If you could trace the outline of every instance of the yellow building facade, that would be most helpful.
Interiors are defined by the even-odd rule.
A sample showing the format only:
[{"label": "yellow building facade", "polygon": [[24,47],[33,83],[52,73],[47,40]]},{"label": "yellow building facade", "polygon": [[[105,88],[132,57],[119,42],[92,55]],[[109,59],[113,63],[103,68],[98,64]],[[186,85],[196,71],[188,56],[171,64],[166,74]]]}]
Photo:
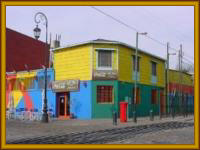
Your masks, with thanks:
[{"label": "yellow building facade", "polygon": [[182,73],[178,71],[174,70],[169,70],[169,82],[172,83],[181,84],[191,86],[195,85],[194,84],[194,80],[191,74],[183,72]]},{"label": "yellow building facade", "polygon": [[[89,41],[91,42],[82,43],[75,45],[68,46],[60,48],[54,50],[54,58],[55,80],[77,79],[82,80],[93,80],[93,72],[96,70],[108,70],[113,71],[114,69],[117,73],[117,79],[121,81],[133,83],[134,81],[134,62],[133,58],[135,54],[135,48],[122,43],[116,42],[103,42]],[[163,87],[165,86],[165,60],[161,58],[152,55],[143,51],[139,50],[138,54],[139,58],[139,64],[140,68],[138,76],[139,81],[141,84],[152,85]],[[107,51],[111,52],[111,59],[112,65],[108,68],[100,68],[98,65],[98,53],[101,51]],[[156,62],[156,82],[153,83],[151,73],[152,75],[152,62]]]}]

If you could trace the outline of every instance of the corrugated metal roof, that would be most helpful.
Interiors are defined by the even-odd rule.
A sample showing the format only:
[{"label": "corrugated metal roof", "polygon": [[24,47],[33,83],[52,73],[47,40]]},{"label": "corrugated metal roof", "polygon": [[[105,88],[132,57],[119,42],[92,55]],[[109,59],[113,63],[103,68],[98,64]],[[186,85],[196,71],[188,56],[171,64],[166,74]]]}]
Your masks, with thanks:
[{"label": "corrugated metal roof", "polygon": [[[69,48],[77,46],[79,46],[87,44],[115,44],[124,46],[135,50],[136,49],[135,47],[128,44],[122,42],[109,40],[103,39],[95,39],[97,40],[92,40],[78,43],[72,44],[57,48],[51,50],[55,51],[60,50],[64,48]],[[166,61],[166,59],[160,57],[147,52],[138,48],[139,53],[140,52],[156,58],[163,61]]]},{"label": "corrugated metal roof", "polygon": [[17,71],[21,71],[29,69],[29,70],[38,69],[42,68],[42,65],[45,65],[45,61],[44,57],[46,56],[46,66],[48,67],[49,52],[48,48],[49,46],[45,43],[23,34],[8,28],[6,28],[6,72]]}]

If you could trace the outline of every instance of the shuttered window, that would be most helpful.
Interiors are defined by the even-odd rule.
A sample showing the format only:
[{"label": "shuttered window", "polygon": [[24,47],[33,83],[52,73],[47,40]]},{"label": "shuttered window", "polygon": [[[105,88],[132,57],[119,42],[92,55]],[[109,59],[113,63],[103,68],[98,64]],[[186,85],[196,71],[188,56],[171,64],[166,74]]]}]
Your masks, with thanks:
[{"label": "shuttered window", "polygon": [[[140,88],[137,88],[136,93],[136,104],[140,104]],[[133,103],[135,99],[135,88],[133,88]]]},{"label": "shuttered window", "polygon": [[155,89],[153,89],[151,93],[152,93],[151,98],[151,104],[157,104],[157,90]]},{"label": "shuttered window", "polygon": [[156,76],[156,71],[157,73],[156,68],[156,63],[154,62],[152,62],[152,75],[155,76]]}]

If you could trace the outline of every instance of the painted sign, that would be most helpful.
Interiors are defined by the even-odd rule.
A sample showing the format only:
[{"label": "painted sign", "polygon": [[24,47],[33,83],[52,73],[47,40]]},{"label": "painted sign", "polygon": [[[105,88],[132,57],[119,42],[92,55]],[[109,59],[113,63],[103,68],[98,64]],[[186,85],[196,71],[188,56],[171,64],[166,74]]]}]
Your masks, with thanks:
[{"label": "painted sign", "polygon": [[118,78],[118,75],[117,70],[94,70],[93,73],[93,79],[96,80],[114,80]]},{"label": "painted sign", "polygon": [[62,80],[58,81],[53,81],[52,84],[52,89],[57,92],[62,92],[73,91],[77,91],[79,88],[79,80]]}]

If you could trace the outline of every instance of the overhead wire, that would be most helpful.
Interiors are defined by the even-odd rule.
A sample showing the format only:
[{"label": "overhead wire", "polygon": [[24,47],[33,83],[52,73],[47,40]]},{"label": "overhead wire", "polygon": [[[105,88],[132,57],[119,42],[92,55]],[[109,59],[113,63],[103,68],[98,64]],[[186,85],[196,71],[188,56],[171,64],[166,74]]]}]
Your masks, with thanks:
[{"label": "overhead wire", "polygon": [[[155,18],[156,21],[166,25],[170,26],[169,22],[165,21],[164,19],[154,15],[153,13],[146,8],[144,8],[141,10],[150,16],[154,18]],[[190,39],[188,36],[182,33],[178,30],[175,28],[172,29],[176,32],[173,33],[177,35],[177,36],[175,37],[181,41],[184,39],[182,38],[180,39],[180,37],[186,37],[184,38]],[[177,37],[178,35],[177,32],[178,34],[179,32],[179,37]]]},{"label": "overhead wire", "polygon": [[112,19],[118,22],[118,23],[122,24],[130,29],[134,30],[134,31],[138,32],[139,31],[135,28],[125,23],[120,20],[115,18],[115,17],[112,16],[97,8],[93,6],[89,6],[99,12]]},{"label": "overhead wire", "polygon": [[[118,19],[107,13],[99,9],[94,6],[90,6],[90,7],[104,15],[110,18],[123,25],[130,29],[136,31],[134,32],[138,32],[140,31],[136,28],[132,26],[125,23],[119,19]],[[148,35],[144,36],[159,44],[163,46],[166,46],[167,44],[168,43],[164,43]],[[171,49],[177,52],[180,50],[175,49],[177,48],[169,47]]]},{"label": "overhead wire", "polygon": [[191,61],[184,57],[182,57],[184,60],[190,63],[194,64],[195,63]]},{"label": "overhead wire", "polygon": [[[190,59],[194,60],[194,58],[190,56],[188,54],[183,56],[188,57],[186,58]],[[185,52],[184,51],[184,53],[185,53]]]}]

